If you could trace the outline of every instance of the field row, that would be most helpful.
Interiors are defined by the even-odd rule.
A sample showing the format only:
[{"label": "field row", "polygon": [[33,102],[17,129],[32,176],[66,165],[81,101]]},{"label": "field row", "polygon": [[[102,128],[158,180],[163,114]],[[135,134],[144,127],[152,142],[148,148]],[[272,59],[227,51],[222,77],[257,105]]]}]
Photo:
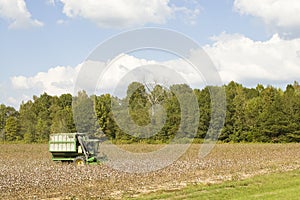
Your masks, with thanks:
[{"label": "field row", "polygon": [[[179,189],[191,184],[210,184],[223,182],[227,180],[239,180],[256,175],[265,174],[278,171],[288,171],[300,168],[300,144],[219,144],[204,158],[198,158],[198,152],[201,145],[192,145],[184,155],[170,165],[160,170],[142,173],[129,173],[122,171],[115,170],[109,166],[109,161],[100,165],[92,166],[76,167],[71,164],[58,164],[51,161],[51,156],[48,150],[48,146],[43,144],[39,145],[15,144],[2,144],[0,154],[0,199],[54,198],[70,198],[75,197],[80,199],[89,198],[119,198],[124,196],[129,197],[140,196],[154,191]],[[134,145],[121,145],[119,147],[127,151],[144,153],[162,148],[162,145],[153,145],[138,144]],[[162,156],[161,162],[164,162],[164,155],[160,155]],[[157,165],[154,161],[152,164]]]}]

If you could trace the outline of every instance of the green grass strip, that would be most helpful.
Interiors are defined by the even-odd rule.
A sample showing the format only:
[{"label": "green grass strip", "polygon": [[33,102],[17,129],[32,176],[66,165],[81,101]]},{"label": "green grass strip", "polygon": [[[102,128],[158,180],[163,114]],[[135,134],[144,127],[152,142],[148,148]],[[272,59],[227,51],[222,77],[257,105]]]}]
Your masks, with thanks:
[{"label": "green grass strip", "polygon": [[160,191],[140,196],[136,199],[193,199],[207,200],[214,199],[240,200],[244,199],[251,200],[253,199],[266,200],[283,199],[296,200],[300,199],[300,170],[295,170],[289,172],[279,173],[257,176],[248,179],[237,181],[227,181],[223,183],[219,184],[207,185],[202,184],[194,185],[190,185],[181,190],[171,191]]}]

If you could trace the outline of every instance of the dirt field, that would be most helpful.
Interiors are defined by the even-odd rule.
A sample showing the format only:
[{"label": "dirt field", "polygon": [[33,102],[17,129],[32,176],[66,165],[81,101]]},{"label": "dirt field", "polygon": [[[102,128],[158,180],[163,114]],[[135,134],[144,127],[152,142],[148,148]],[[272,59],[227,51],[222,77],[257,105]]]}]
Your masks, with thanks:
[{"label": "dirt field", "polygon": [[[228,180],[236,180],[241,179],[255,175],[268,173],[276,171],[286,171],[300,168],[300,144],[218,144],[208,156],[203,159],[197,157],[200,145],[192,145],[190,149],[178,160],[171,165],[161,170],[153,172],[140,174],[127,173],[114,170],[104,164],[93,166],[76,167],[72,164],[56,163],[52,162],[50,152],[49,154],[47,145],[0,144],[0,199],[77,199],[110,198],[135,197],[149,192],[163,189],[170,190],[181,188],[191,183],[202,183],[211,184]],[[162,147],[158,145],[146,145],[123,145],[122,148],[130,150],[134,152],[149,151]]]}]

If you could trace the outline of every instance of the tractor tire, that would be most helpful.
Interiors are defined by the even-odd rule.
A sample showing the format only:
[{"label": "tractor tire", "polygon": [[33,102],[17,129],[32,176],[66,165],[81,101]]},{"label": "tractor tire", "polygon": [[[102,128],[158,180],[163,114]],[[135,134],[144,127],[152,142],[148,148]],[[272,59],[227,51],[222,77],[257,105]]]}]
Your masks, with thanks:
[{"label": "tractor tire", "polygon": [[84,166],[85,164],[85,158],[81,156],[77,157],[76,157],[73,162],[75,162],[73,163],[77,166]]}]

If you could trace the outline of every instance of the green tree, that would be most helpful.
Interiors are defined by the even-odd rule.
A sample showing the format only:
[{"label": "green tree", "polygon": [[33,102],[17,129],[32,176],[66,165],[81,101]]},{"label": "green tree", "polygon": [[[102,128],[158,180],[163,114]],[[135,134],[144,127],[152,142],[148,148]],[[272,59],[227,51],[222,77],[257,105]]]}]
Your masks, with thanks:
[{"label": "green tree", "polygon": [[112,98],[109,94],[105,94],[98,97],[97,96],[96,102],[96,106],[95,108],[98,121],[100,128],[106,136],[108,138],[115,141],[117,132],[119,133],[120,131],[117,126],[114,120],[113,119],[111,108],[111,104],[112,102],[111,98]]},{"label": "green tree", "polygon": [[259,125],[259,117],[261,114],[263,109],[262,106],[262,102],[260,97],[257,97],[250,99],[246,102],[245,111],[245,124],[247,133],[248,141],[251,142],[259,142],[264,140],[264,138],[262,134],[258,125]]},{"label": "green tree", "polygon": [[11,116],[7,118],[5,126],[5,140],[8,141],[14,141],[21,140],[22,138],[19,131],[19,126],[18,119],[15,117]]},{"label": "green tree", "polygon": [[242,87],[240,84],[236,83],[233,81],[232,81],[226,86],[225,87],[226,97],[227,107],[225,123],[225,125],[219,138],[219,139],[223,141],[228,142],[231,140],[230,135],[232,135],[234,132],[234,121],[233,121],[235,110],[234,100],[237,94],[237,89],[238,87]]},{"label": "green tree", "polygon": [[166,119],[165,124],[162,129],[162,130],[157,133],[154,138],[156,140],[164,142],[167,142],[174,138],[174,137],[179,130],[180,125],[181,121],[181,115],[180,104],[177,97],[176,98],[176,94],[171,91],[171,88],[167,96],[166,100],[164,102],[164,106],[167,114],[167,118]]},{"label": "green tree", "polygon": [[54,97],[53,100],[54,100],[50,108],[51,116],[52,119],[51,130],[52,133],[57,133],[66,132],[64,133],[72,132],[76,132],[76,128],[74,123],[72,105],[72,95],[70,94],[64,94],[59,97]]},{"label": "green tree", "polygon": [[28,143],[37,141],[36,140],[36,130],[37,116],[33,109],[33,103],[30,99],[30,101],[21,104],[19,112],[20,112],[20,131],[21,135],[23,135],[25,142],[29,142]]},{"label": "green tree", "polygon": [[247,136],[245,124],[246,124],[245,114],[246,96],[243,88],[242,85],[238,85],[236,88],[236,93],[234,98],[232,102],[233,108],[232,121],[232,125],[233,131],[231,135],[230,136],[230,140],[235,142],[246,141],[251,141],[252,139],[248,137]]},{"label": "green tree", "polygon": [[[177,127],[179,124],[178,131],[174,133],[174,137],[176,133],[176,138],[180,138],[191,139],[195,137],[196,136],[198,120],[199,120],[199,107],[197,102],[197,98],[193,91],[188,85],[184,84],[178,84],[170,87],[170,91],[174,94],[172,97],[173,102],[172,102],[175,108],[176,109],[172,111],[174,112],[169,112],[169,116],[174,120],[175,118],[175,122],[174,127]],[[168,123],[168,125],[172,127],[172,124]]]},{"label": "green tree", "polygon": [[284,100],[285,104],[283,105],[284,107],[284,112],[286,113],[286,117],[289,123],[288,122],[286,133],[285,141],[290,142],[300,142],[300,87],[298,83],[294,82],[293,86],[291,84],[287,86],[285,91],[284,94]]},{"label": "green tree", "polygon": [[198,130],[196,138],[200,138],[204,139],[206,135],[209,128],[211,115],[211,104],[210,93],[208,87],[205,87],[203,90],[195,89],[194,92],[197,97],[200,113]]},{"label": "green tree", "polygon": [[94,134],[96,133],[98,128],[98,124],[94,106],[95,98],[90,98],[85,91],[79,91],[77,96],[73,98],[72,104],[73,112],[74,122],[76,126],[76,130],[79,132]]},{"label": "green tree", "polygon": [[1,104],[0,107],[0,140],[5,140],[5,127],[7,119],[12,116],[13,117],[19,118],[17,117],[19,117],[19,113],[12,107],[8,107],[3,104]]},{"label": "green tree", "polygon": [[259,120],[258,123],[258,127],[263,137],[263,142],[277,142],[281,139],[279,138],[284,136],[286,132],[287,124],[286,115],[284,114],[283,105],[284,104],[283,99],[283,92],[271,86],[269,86],[263,90],[260,95],[262,99],[262,111],[260,115],[258,116]]},{"label": "green tree", "polygon": [[150,106],[144,85],[140,83],[134,82],[128,86],[127,94],[127,98],[129,98],[129,113],[132,120],[139,126],[145,126],[150,123],[150,119],[149,112]]},{"label": "green tree", "polygon": [[51,116],[51,112],[50,108],[53,102],[53,97],[47,94],[48,93],[44,93],[38,97],[35,96],[33,97],[34,101],[34,102],[31,109],[35,114],[37,120],[35,123],[35,135],[34,140],[39,142],[43,142],[48,140],[50,132],[50,129],[52,121]]},{"label": "green tree", "polygon": [[47,124],[45,121],[40,118],[39,117],[36,125],[36,132],[38,136],[37,135],[36,141],[39,142],[43,142],[47,141],[49,133],[48,131]]},{"label": "green tree", "polygon": [[75,125],[73,119],[72,109],[68,107],[60,109],[54,113],[53,114],[52,120],[51,131],[53,133],[63,133],[76,132]]}]

